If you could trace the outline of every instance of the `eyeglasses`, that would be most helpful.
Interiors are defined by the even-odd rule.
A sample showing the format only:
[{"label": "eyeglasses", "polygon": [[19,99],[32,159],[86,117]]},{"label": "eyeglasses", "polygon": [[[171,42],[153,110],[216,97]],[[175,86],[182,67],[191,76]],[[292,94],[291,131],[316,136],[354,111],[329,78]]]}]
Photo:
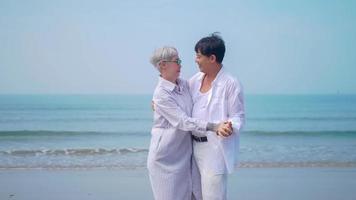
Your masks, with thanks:
[{"label": "eyeglasses", "polygon": [[177,60],[172,61],[162,60],[162,62],[173,62],[179,65],[181,65],[182,61],[182,60],[178,58]]}]

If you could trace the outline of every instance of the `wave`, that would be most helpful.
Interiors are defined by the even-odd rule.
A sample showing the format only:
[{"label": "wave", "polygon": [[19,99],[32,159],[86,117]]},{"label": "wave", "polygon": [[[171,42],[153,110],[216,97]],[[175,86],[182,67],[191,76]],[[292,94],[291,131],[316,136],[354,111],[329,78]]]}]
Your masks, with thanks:
[{"label": "wave", "polygon": [[[92,112],[103,111],[138,111],[142,109],[149,111],[150,111],[150,106],[141,105],[137,105],[137,104],[129,106],[130,105],[123,105],[117,104],[111,105],[103,103],[104,104],[94,104],[82,105],[82,103],[74,104],[76,103],[64,105],[57,105],[51,104],[48,102],[45,102],[50,104],[15,104],[0,104],[0,110],[3,111],[13,111],[17,112],[21,111],[32,112],[30,111],[42,112],[51,111],[49,112],[58,111],[88,111]],[[149,103],[146,104],[149,105]]]},{"label": "wave", "polygon": [[0,123],[19,123],[40,122],[148,122],[152,121],[152,118],[146,117],[147,118],[131,117],[97,117],[93,116],[95,117],[67,117],[63,118],[57,117],[47,118],[49,117],[37,118],[30,118],[26,119],[20,118],[8,119],[10,118],[4,119],[0,119]]},{"label": "wave", "polygon": [[72,156],[84,156],[99,155],[112,154],[116,154],[123,155],[133,153],[139,153],[143,152],[147,153],[149,149],[133,148],[109,149],[99,148],[95,149],[85,148],[82,148],[78,149],[41,149],[15,150],[0,151],[0,155],[17,156],[59,156],[63,155]]},{"label": "wave", "polygon": [[44,136],[42,137],[61,136],[69,136],[67,137],[76,136],[101,136],[99,135],[105,136],[109,136],[107,135],[114,136],[145,136],[149,135],[149,130],[146,131],[148,132],[137,132],[133,131],[127,132],[123,132],[115,131],[109,132],[89,131],[65,131],[45,130],[17,130],[15,131],[0,131],[0,138],[3,137],[22,137],[26,136],[28,137],[32,136],[39,137]]},{"label": "wave", "polygon": [[287,121],[355,121],[356,123],[356,116],[345,117],[341,117],[337,116],[333,117],[327,116],[329,117],[324,117],[320,116],[316,117],[291,117],[285,116],[287,117],[255,117],[247,118],[247,121]]},{"label": "wave", "polygon": [[[150,136],[150,129],[145,132],[135,131],[121,132],[117,131],[109,132],[87,131],[64,131],[42,130],[18,130],[16,131],[0,131],[0,139],[6,137],[6,138],[11,137],[11,138],[22,137],[51,137],[51,136],[55,137],[59,136],[63,137],[64,136],[68,137],[77,136],[118,136],[116,137],[125,136],[141,136],[145,137]],[[352,130],[340,131],[337,130],[333,131],[328,130],[322,131],[271,131],[251,130],[247,130],[242,132],[242,136],[302,136],[356,136],[356,130]]]},{"label": "wave", "polygon": [[[93,116],[87,117],[71,116],[67,117],[51,116],[50,118],[46,117],[35,117],[27,118],[15,117],[11,118],[9,117],[0,119],[0,123],[18,123],[41,122],[99,122],[97,121],[104,122],[148,122],[152,121],[152,117],[150,115],[148,116],[133,117],[121,116],[110,117],[104,116]],[[278,121],[284,122],[289,121],[307,121],[314,122],[312,121],[333,122],[343,122],[356,121],[355,115],[350,117],[255,117],[247,118],[247,121],[254,121],[258,122],[265,121],[269,121],[273,122]]]},{"label": "wave", "polygon": [[324,130],[326,131],[265,131],[253,130],[249,130],[247,131],[243,131],[242,135],[264,136],[336,136],[334,137],[342,136],[346,136],[350,137],[355,136],[356,138],[356,130],[336,131]]},{"label": "wave", "polygon": [[[124,163],[116,164],[100,164],[96,163],[90,164],[80,164],[76,163],[70,164],[34,164],[36,165],[18,164],[6,165],[0,164],[0,170],[13,169],[59,169],[57,170],[66,169],[110,169],[139,170],[146,169],[146,163],[144,162],[142,163],[134,163],[128,164]],[[356,162],[240,162],[238,166],[235,166],[235,169],[242,168],[356,168]]]},{"label": "wave", "polygon": [[343,167],[341,168],[352,167],[352,168],[356,167],[356,162],[334,162],[330,161],[326,162],[320,162],[314,161],[316,162],[241,162],[238,167],[245,168],[315,168],[319,167],[321,168],[326,167],[324,168]]}]

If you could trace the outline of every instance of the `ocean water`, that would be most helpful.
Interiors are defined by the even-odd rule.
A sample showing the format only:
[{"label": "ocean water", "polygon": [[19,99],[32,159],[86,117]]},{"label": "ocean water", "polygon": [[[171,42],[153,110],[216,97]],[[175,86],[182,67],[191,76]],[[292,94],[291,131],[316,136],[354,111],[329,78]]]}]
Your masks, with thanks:
[{"label": "ocean water", "polygon": [[[150,138],[150,131],[152,122],[151,95],[0,95],[0,169],[19,168],[119,168],[130,169],[145,168]],[[246,95],[246,126],[241,134],[240,167],[356,167],[356,95]]]}]

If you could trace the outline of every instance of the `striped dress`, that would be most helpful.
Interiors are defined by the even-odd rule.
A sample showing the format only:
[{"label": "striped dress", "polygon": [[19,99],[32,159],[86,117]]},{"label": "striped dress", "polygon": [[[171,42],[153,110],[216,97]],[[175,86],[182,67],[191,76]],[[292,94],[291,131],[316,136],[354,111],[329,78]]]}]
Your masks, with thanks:
[{"label": "striped dress", "polygon": [[191,130],[204,133],[206,130],[207,122],[191,118],[192,106],[192,101],[187,82],[181,79],[177,79],[177,85],[160,77],[154,93],[153,98],[155,106],[153,125],[151,132],[151,139],[147,162],[150,180],[155,200],[190,200],[192,197],[192,147]]}]

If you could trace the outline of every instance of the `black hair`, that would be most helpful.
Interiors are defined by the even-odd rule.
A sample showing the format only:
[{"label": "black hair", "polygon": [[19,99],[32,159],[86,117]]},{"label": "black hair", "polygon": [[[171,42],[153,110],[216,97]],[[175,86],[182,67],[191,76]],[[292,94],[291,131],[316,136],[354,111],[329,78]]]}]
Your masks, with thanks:
[{"label": "black hair", "polygon": [[218,63],[222,63],[225,53],[225,45],[223,40],[221,36],[217,35],[220,33],[216,32],[214,34],[213,32],[210,36],[200,39],[195,46],[195,51],[196,53],[200,52],[202,55],[207,56],[215,55],[216,59],[216,60]]}]

